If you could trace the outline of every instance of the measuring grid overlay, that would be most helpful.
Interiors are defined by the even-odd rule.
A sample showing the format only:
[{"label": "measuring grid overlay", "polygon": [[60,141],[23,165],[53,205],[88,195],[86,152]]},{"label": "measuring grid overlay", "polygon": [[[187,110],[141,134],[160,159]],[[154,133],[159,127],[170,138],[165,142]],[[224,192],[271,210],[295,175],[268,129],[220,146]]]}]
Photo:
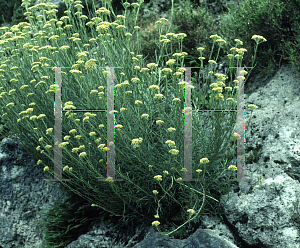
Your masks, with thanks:
[{"label": "measuring grid overlay", "polygon": [[[47,181],[71,181],[71,179],[62,179],[62,146],[60,145],[62,142],[62,126],[61,122],[62,118],[62,112],[71,112],[75,111],[84,112],[96,112],[107,111],[107,178],[110,177],[114,181],[124,181],[124,179],[115,179],[115,171],[114,126],[114,114],[109,113],[114,110],[114,68],[124,68],[122,67],[99,67],[102,68],[106,68],[108,72],[107,77],[107,110],[98,110],[94,109],[88,110],[83,109],[67,110],[62,110],[61,101],[61,68],[72,68],[70,67],[62,67],[46,67],[49,68],[55,68],[55,106],[54,149],[54,179],[43,179]],[[191,120],[192,112],[207,111],[226,111],[237,112],[237,133],[240,134],[241,138],[237,140],[237,179],[227,179],[230,181],[253,181],[253,179],[245,179],[244,171],[245,169],[245,139],[244,134],[245,126],[243,122],[244,116],[244,83],[242,78],[239,78],[237,102],[237,110],[218,110],[214,109],[208,110],[192,110],[191,105],[191,68],[201,68],[199,67],[184,67],[185,71],[185,81],[186,85],[185,90],[185,119],[184,142],[184,177],[183,181],[201,181],[201,179],[192,179],[192,124]],[[253,68],[251,67],[228,67],[231,68],[237,68],[237,75],[245,68]],[[98,179],[98,181],[109,181],[106,179]]]}]

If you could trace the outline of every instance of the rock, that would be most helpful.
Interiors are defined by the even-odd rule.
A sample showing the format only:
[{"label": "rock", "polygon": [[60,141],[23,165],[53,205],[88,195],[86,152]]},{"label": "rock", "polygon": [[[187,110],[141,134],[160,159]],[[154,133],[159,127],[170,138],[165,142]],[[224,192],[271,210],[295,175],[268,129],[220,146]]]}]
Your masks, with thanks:
[{"label": "rock", "polygon": [[[66,198],[67,194],[49,185],[43,180],[46,176],[40,175],[32,169],[37,164],[32,160],[29,161],[28,156],[23,153],[11,140],[6,138],[2,140],[0,148],[0,224],[0,247],[5,248],[17,247],[32,248],[40,248],[43,241],[43,235],[38,233],[41,229],[37,222],[43,218],[36,212],[47,212],[51,203],[59,201]],[[6,149],[8,149],[12,152],[16,153],[18,158],[14,158]],[[61,188],[61,183],[55,182],[56,187]],[[25,166],[23,160],[31,166]]]},{"label": "rock", "polygon": [[[299,201],[299,177],[295,177],[300,172],[300,131],[299,127],[300,113],[300,88],[295,69],[291,64],[285,64],[271,77],[264,82],[257,76],[247,83],[245,87],[253,91],[245,101],[245,105],[254,104],[259,107],[253,114],[250,125],[246,129],[246,161],[245,172],[247,179],[255,179],[255,183],[245,182],[239,182],[239,190],[230,192],[229,199],[225,204],[226,196],[222,196],[221,203],[224,208],[225,216],[238,232],[241,238],[249,244],[258,247],[300,247],[299,225],[293,219],[293,202]],[[246,106],[246,121],[249,121],[249,110]],[[296,213],[300,210],[296,209]]]},{"label": "rock", "polygon": [[[100,222],[94,225],[93,230],[84,235],[81,235],[77,240],[72,242],[65,248],[76,248],[80,245],[84,248],[109,247],[120,248],[124,247],[143,248],[172,247],[194,247],[211,248],[215,247],[234,248],[238,247],[232,242],[233,236],[227,227],[223,225],[223,227],[221,231],[200,228],[192,235],[188,238],[184,240],[177,239],[159,234],[154,227],[142,223],[138,228],[137,226],[135,235],[129,237],[119,236],[109,230],[112,224],[100,224]],[[211,223],[215,221],[206,216],[205,217],[206,221]],[[163,225],[164,230],[170,230],[170,225]],[[124,242],[118,242],[121,238]],[[137,244],[137,240],[143,240]],[[141,235],[142,239],[137,236]],[[107,237],[108,234],[111,238]],[[146,229],[146,235],[144,234]],[[226,235],[224,237],[220,235]]]},{"label": "rock", "polygon": [[[38,174],[32,170],[32,166],[37,166],[33,160],[29,161],[28,156],[9,138],[3,139],[0,148],[1,182],[0,207],[1,205],[0,214],[1,223],[0,230],[0,247],[7,248],[13,247],[38,248],[42,247],[44,238],[45,237],[38,232],[43,230],[37,223],[42,219],[37,212],[45,212],[50,209],[50,204],[54,202],[65,201],[69,195],[47,184],[43,179],[44,176]],[[97,223],[93,226],[93,230],[81,236],[76,240],[69,244],[66,248],[78,247],[79,243],[83,247],[125,247],[124,243],[115,244],[117,237],[116,233],[109,231],[112,225],[105,222],[102,224]],[[154,239],[158,238],[153,244],[170,241],[173,247],[181,247],[185,242],[181,240],[171,239],[157,234],[151,235],[155,232],[154,227],[143,224],[136,228],[136,233],[130,238],[127,237],[127,244],[131,239],[132,243],[145,230],[150,231],[143,242],[139,243],[133,247],[145,247],[149,238]],[[236,247],[235,245],[231,245],[230,241],[209,230],[203,232],[200,227],[198,230],[199,236],[196,234],[189,238],[190,243],[203,243],[205,239],[208,244],[212,244],[218,242],[226,247]],[[7,149],[17,154],[18,159],[12,157],[9,152],[5,152]],[[30,166],[26,166],[20,161],[23,160]],[[227,236],[232,237],[227,229]],[[211,246],[197,246],[198,247],[213,247]],[[56,185],[60,188],[60,182]],[[126,240],[126,236],[122,238]],[[215,238],[211,241],[211,237]]]},{"label": "rock", "polygon": [[132,247],[135,248],[146,248],[163,247],[170,248],[175,247],[182,248],[180,247],[191,248],[195,247],[200,248],[207,248],[211,247],[211,248],[215,247],[215,248],[219,247],[228,248],[234,248],[238,247],[227,240],[219,236],[213,231],[208,229],[206,230],[200,228],[191,236],[185,240],[173,239],[167,236],[164,236],[155,232],[156,231],[152,228],[143,241]]}]

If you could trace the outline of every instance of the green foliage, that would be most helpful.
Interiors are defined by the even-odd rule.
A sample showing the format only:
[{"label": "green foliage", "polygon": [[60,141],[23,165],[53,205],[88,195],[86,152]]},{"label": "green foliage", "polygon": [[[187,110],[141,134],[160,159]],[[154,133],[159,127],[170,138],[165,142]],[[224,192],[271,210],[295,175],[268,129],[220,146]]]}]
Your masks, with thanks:
[{"label": "green foliage", "polygon": [[81,235],[91,230],[92,226],[96,223],[103,220],[106,214],[102,212],[102,216],[99,215],[99,211],[92,207],[86,201],[74,194],[71,194],[66,201],[67,202],[62,203],[56,202],[51,204],[51,209],[47,213],[39,212],[38,213],[46,217],[41,224],[45,229],[39,232],[45,233],[45,243],[43,247],[48,248],[63,248],[76,239]]},{"label": "green foliage", "polygon": [[[183,40],[181,48],[178,43],[171,39],[170,45],[173,50],[184,51],[188,51],[188,55],[184,57],[184,65],[194,67],[202,67],[199,58],[199,51],[197,51],[198,46],[205,47],[202,56],[206,58],[203,62],[204,66],[208,65],[209,58],[216,60],[217,56],[217,52],[216,48],[210,55],[210,48],[213,44],[212,38],[208,38],[213,34],[219,34],[220,32],[217,25],[214,24],[216,20],[207,9],[201,6],[193,7],[196,4],[191,4],[190,1],[181,1],[178,3],[180,7],[176,8],[173,13],[172,24],[169,28],[165,27],[166,33],[184,33],[188,36]],[[158,49],[161,44],[158,29],[158,25],[154,23],[160,19],[155,15],[151,15],[148,17],[138,18],[137,25],[142,27],[140,36],[141,42],[141,51],[145,58],[145,64],[150,63],[150,61],[158,61],[159,58]],[[199,99],[203,100],[205,105],[203,108],[208,109],[212,101],[210,94],[204,93],[206,94],[201,95]],[[196,82],[196,78],[201,75],[198,73],[199,69],[192,69],[193,72],[192,77],[192,82]],[[219,54],[220,59],[224,61],[225,51],[222,47]],[[171,10],[169,10],[166,16],[171,16]],[[199,85],[195,85],[195,87],[199,87]]]},{"label": "green foliage", "polygon": [[7,126],[4,122],[0,122],[0,142],[5,138],[9,137],[9,136],[11,133],[11,131],[8,125]]},{"label": "green foliage", "polygon": [[[199,51],[196,50],[198,46],[204,47],[203,55],[206,59],[204,61],[204,65],[208,64],[210,52],[208,48],[212,46],[212,41],[209,37],[210,35],[218,33],[217,26],[214,26],[215,19],[211,16],[205,8],[199,7],[195,10],[191,7],[191,4],[186,1],[184,2],[180,2],[180,7],[174,10],[174,15],[172,25],[167,33],[187,33],[187,38],[183,40],[182,47],[182,51],[189,51],[188,55],[184,58],[184,65],[187,66],[200,67],[199,55]],[[160,42],[158,30],[158,25],[154,23],[160,19],[152,14],[148,17],[138,18],[137,24],[143,28],[141,35],[141,49],[143,55],[148,56],[145,61],[146,64],[150,61],[156,61],[158,49]],[[173,49],[178,50],[180,49],[179,44],[172,39],[170,43]],[[214,51],[212,58],[216,58],[216,51]],[[170,16],[170,11],[169,9],[167,16]],[[220,57],[224,55],[221,50]]]},{"label": "green foliage", "polygon": [[4,124],[0,125],[0,140],[3,140],[1,138],[3,137],[4,129],[4,125],[2,125]]},{"label": "green foliage", "polygon": [[19,6],[21,1],[19,0],[4,0],[0,2],[0,25],[1,25],[6,22],[10,22],[13,15],[13,13],[17,6]]},{"label": "green foliage", "polygon": [[[26,8],[21,6],[22,2],[21,0],[14,0],[10,1],[3,0],[5,1],[0,2],[0,26],[2,26],[7,23],[11,26],[16,25],[21,22],[25,22],[29,23],[27,19],[26,21],[26,16],[22,15],[26,12]],[[35,2],[35,0],[30,0],[30,4],[29,7],[33,6]]]},{"label": "green foliage", "polygon": [[299,15],[300,9],[300,0],[295,0],[291,1],[288,1],[286,7],[284,11],[285,15],[285,22],[290,22],[290,29],[293,29],[292,36],[291,34],[282,45],[283,49],[284,50],[286,55],[285,59],[289,60],[295,67],[298,73],[299,79],[300,77],[300,24],[300,19]]},{"label": "green foliage", "polygon": [[[277,1],[263,0],[259,1],[251,0],[246,0],[238,5],[234,4],[230,5],[228,13],[222,16],[220,31],[221,29],[221,34],[227,42],[224,47],[224,49],[230,49],[234,43],[231,37],[236,37],[242,40],[247,51],[244,62],[245,66],[254,66],[251,61],[254,48],[250,38],[254,35],[260,35],[266,38],[268,41],[261,45],[258,50],[257,62],[258,66],[254,69],[253,73],[259,72],[263,72],[267,75],[272,74],[282,61],[288,59],[287,55],[293,56],[297,57],[296,44],[294,43],[294,52],[290,53],[287,48],[293,46],[290,42],[293,40],[300,29],[298,24],[300,19],[299,12],[300,9],[299,0],[291,0]],[[293,28],[293,33],[290,29]]]},{"label": "green foliage", "polygon": [[[21,6],[22,2],[20,1],[18,1],[18,5],[17,3],[14,13],[13,11],[12,22],[10,24],[11,26],[19,24],[21,22],[29,22],[24,15],[24,14],[26,11],[25,7]],[[34,6],[35,0],[30,0],[30,4],[29,7],[32,6]]]}]

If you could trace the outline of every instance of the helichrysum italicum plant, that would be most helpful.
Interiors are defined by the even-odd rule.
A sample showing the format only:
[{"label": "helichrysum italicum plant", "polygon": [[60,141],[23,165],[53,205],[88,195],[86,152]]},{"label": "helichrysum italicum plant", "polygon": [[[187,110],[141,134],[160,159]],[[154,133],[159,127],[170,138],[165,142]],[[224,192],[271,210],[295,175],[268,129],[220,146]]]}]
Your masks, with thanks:
[{"label": "helichrysum italicum plant", "polygon": [[[10,31],[1,28],[1,89],[2,118],[9,123],[25,142],[27,151],[35,158],[40,169],[53,178],[54,158],[53,102],[55,89],[53,69],[47,67],[72,67],[61,71],[62,79],[62,108],[70,110],[62,114],[62,124],[63,178],[71,178],[71,182],[60,182],[67,188],[89,201],[91,205],[117,216],[122,216],[126,219],[147,219],[157,226],[172,215],[170,209],[179,206],[182,210],[183,224],[177,230],[189,222],[198,220],[208,201],[218,202],[209,191],[214,188],[223,193],[223,188],[228,188],[227,181],[222,183],[218,181],[226,170],[236,170],[235,166],[229,165],[223,154],[230,148],[229,140],[238,135],[232,132],[236,117],[235,112],[222,116],[217,113],[207,125],[211,127],[209,132],[200,128],[202,114],[193,112],[193,177],[202,180],[196,182],[184,181],[184,117],[188,110],[184,107],[186,83],[184,79],[184,67],[183,58],[189,53],[179,50],[166,57],[168,44],[164,38],[161,43],[161,55],[158,63],[144,64],[138,48],[139,27],[127,19],[130,5],[135,12],[143,1],[131,4],[124,2],[125,12],[124,16],[117,16],[113,22],[107,7],[111,7],[110,1],[106,1],[103,7],[95,11],[96,15],[89,20],[82,13],[81,1],[65,0],[68,9],[65,15],[57,21],[53,5],[42,3],[28,9],[28,0],[23,0],[22,5],[28,10],[25,14],[30,23],[21,23],[12,27]],[[124,182],[114,182],[113,178],[106,178],[107,120],[107,112],[72,112],[71,109],[96,109],[105,110],[107,105],[107,70],[99,68],[105,63],[115,67],[115,92],[114,99],[115,109],[110,114],[115,115],[115,174],[117,179],[124,179]],[[211,69],[209,81],[204,83],[212,88],[214,109],[236,109],[236,101],[237,79],[226,84],[227,75],[215,73]],[[230,66],[241,66],[244,49],[235,47],[232,54],[228,55]],[[216,58],[212,58],[213,48],[209,60],[210,67],[216,64],[221,46],[225,41],[217,35],[212,35],[213,45],[219,48]],[[89,27],[95,36],[89,40],[84,34]],[[172,35],[180,43],[186,35],[181,33]],[[193,101],[199,106],[199,93],[193,92]],[[202,47],[199,47],[201,66],[203,70]],[[265,38],[256,36],[252,38],[258,43]],[[32,39],[28,31],[34,30]],[[38,9],[42,15],[35,16]],[[105,177],[107,182],[98,182]],[[236,40],[238,46],[242,41]],[[161,21],[169,21],[163,17]],[[166,65],[161,69],[160,64]]]}]

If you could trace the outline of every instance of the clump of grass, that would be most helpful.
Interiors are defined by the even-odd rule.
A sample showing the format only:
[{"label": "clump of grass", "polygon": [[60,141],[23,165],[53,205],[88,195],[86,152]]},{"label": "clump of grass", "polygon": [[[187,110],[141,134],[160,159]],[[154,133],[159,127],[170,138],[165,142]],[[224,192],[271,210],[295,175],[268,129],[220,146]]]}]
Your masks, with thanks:
[{"label": "clump of grass", "polygon": [[[116,179],[124,179],[124,182],[117,182],[108,177],[104,183],[97,180],[106,178],[106,154],[108,147],[106,140],[107,112],[83,113],[66,112],[62,117],[63,153],[63,179],[71,179],[71,182],[61,182],[63,186],[89,202],[92,206],[113,216],[121,216],[126,223],[134,220],[149,221],[154,227],[169,220],[172,216],[172,210],[181,207],[182,224],[171,232],[163,235],[172,235],[188,223],[196,223],[200,217],[211,204],[219,202],[216,198],[219,194],[227,194],[231,184],[224,174],[227,170],[232,178],[236,167],[229,164],[223,154],[233,149],[231,143],[238,135],[232,131],[236,120],[236,112],[228,114],[220,113],[212,115],[206,124],[207,129],[197,128],[204,124],[200,113],[193,112],[193,177],[202,181],[183,181],[184,165],[184,136],[185,92],[184,69],[175,67],[184,67],[184,57],[189,53],[182,51],[182,42],[187,34],[162,34],[162,25],[168,25],[169,20],[162,18],[159,22],[160,43],[159,48],[160,55],[156,63],[145,64],[140,54],[139,29],[136,23],[141,1],[137,3],[123,3],[125,10],[124,15],[112,16],[108,9],[112,10],[110,1],[103,1],[103,7],[95,11],[96,16],[90,19],[81,14],[81,1],[64,0],[68,8],[65,15],[57,21],[54,7],[44,3],[28,8],[28,0],[22,0],[27,11],[25,14],[30,22],[13,26],[7,33],[5,28],[0,28],[5,48],[1,51],[4,56],[0,68],[1,75],[0,100],[3,107],[2,117],[25,144],[24,148],[37,162],[37,169],[44,169],[48,178],[53,178],[54,174],[53,146],[54,142],[53,125],[53,95],[55,91],[53,83],[53,72],[49,67],[72,67],[68,69],[62,69],[62,101],[65,109],[106,109],[107,70],[98,68],[107,65],[121,68],[115,68],[115,109],[110,114],[115,114],[115,127]],[[202,97],[209,88],[211,92],[211,101],[208,107],[219,109],[236,109],[237,80],[227,81],[229,77],[234,78],[235,70],[229,70],[226,75],[217,73],[212,69],[218,59],[220,50],[226,41],[217,35],[210,35],[213,44],[208,63],[210,67],[209,76],[201,83],[204,87],[192,92],[192,100],[199,110],[204,104]],[[244,43],[236,38],[236,46],[231,49],[232,54],[228,54],[228,63],[230,67],[241,67],[245,49],[237,47]],[[174,51],[168,45],[170,36],[178,42],[179,50]],[[262,36],[253,36],[256,45],[255,54],[260,41],[266,41]],[[199,47],[201,70],[203,70],[203,47]],[[86,29],[91,29],[94,38],[87,39]],[[29,30],[33,30],[35,33],[32,38]],[[247,70],[242,72],[240,76],[248,74]],[[37,9],[42,15],[35,16]],[[200,75],[195,85],[200,84]],[[14,47],[14,39],[18,48]],[[23,58],[20,62],[20,52]]]}]

